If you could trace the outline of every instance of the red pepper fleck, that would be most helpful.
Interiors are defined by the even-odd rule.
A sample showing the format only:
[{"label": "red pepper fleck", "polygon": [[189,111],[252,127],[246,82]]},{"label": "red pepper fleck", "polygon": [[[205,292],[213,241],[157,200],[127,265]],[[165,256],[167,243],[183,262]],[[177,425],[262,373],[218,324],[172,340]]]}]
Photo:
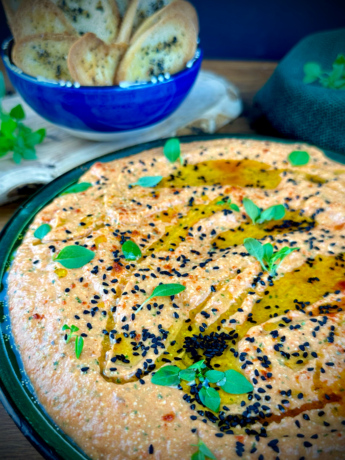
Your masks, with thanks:
[{"label": "red pepper fleck", "polygon": [[41,315],[37,313],[36,312],[33,316],[33,319],[37,319],[39,320],[44,318],[44,315]]},{"label": "red pepper fleck", "polygon": [[167,414],[163,416],[162,417],[163,421],[165,421],[170,422],[174,420],[175,416],[176,415],[172,413],[168,413],[170,414]]}]

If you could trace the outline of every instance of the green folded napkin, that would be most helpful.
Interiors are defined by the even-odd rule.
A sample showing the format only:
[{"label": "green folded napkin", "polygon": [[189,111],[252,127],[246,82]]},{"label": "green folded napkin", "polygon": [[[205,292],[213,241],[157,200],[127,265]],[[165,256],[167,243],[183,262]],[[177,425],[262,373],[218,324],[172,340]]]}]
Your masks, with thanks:
[{"label": "green folded napkin", "polygon": [[[339,54],[345,55],[345,29],[312,34],[299,42],[285,57],[279,64],[272,76],[262,89],[257,93],[254,99],[254,104],[276,130],[285,137],[301,140],[317,145],[327,150],[345,153],[345,89],[325,88],[317,77],[320,69],[331,72],[333,64]],[[336,84],[341,87],[341,59],[340,57],[334,78],[339,77]],[[315,72],[316,81],[308,84],[303,81],[305,77],[304,67],[309,73],[309,81],[313,79],[310,73]],[[329,83],[329,77],[324,72],[325,84]],[[304,66],[310,62],[320,64],[317,66]]]}]

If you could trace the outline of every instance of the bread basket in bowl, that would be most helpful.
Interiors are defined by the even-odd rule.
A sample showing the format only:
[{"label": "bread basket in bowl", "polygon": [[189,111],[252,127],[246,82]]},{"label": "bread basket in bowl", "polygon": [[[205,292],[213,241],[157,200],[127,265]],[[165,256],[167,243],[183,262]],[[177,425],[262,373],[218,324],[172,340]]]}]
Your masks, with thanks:
[{"label": "bread basket in bowl", "polygon": [[147,83],[135,84],[121,84],[117,86],[83,86],[64,81],[56,82],[29,76],[14,65],[11,59],[13,40],[9,39],[3,43],[1,53],[8,74],[14,88],[31,108],[46,120],[76,133],[113,133],[143,128],[158,123],[173,113],[185,99],[192,87],[199,72],[202,60],[202,51],[198,49],[194,59],[188,63],[186,69],[173,75],[163,75]]}]

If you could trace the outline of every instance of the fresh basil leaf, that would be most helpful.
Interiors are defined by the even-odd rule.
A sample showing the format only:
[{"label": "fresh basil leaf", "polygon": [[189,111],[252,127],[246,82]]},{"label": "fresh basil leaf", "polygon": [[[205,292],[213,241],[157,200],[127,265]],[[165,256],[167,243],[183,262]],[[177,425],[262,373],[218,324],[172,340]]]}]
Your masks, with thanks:
[{"label": "fresh basil leaf", "polygon": [[46,129],[42,128],[37,130],[32,134],[40,135],[40,139],[38,143],[42,143],[46,136]]},{"label": "fresh basil leaf", "polygon": [[191,459],[192,460],[205,460],[205,455],[199,450],[197,451],[196,452],[192,454]]},{"label": "fresh basil leaf", "polygon": [[214,388],[210,387],[202,387],[200,391],[199,392],[199,396],[201,401],[204,405],[210,409],[215,412],[219,412],[220,402],[221,402],[220,397],[218,393]]},{"label": "fresh basil leaf", "polygon": [[23,150],[24,150],[26,146],[25,147],[25,142],[24,137],[20,132],[16,140],[15,146],[16,146],[22,149]]},{"label": "fresh basil leaf", "polygon": [[37,238],[41,240],[51,231],[51,226],[48,224],[42,224],[35,230],[34,235]]},{"label": "fresh basil leaf", "polygon": [[334,83],[334,88],[337,89],[344,89],[345,83],[345,79],[343,78]]},{"label": "fresh basil leaf", "polygon": [[61,194],[61,196],[72,193],[78,193],[83,192],[87,190],[91,187],[92,187],[92,184],[88,182],[82,182],[71,186]]},{"label": "fresh basil leaf", "polygon": [[170,284],[162,284],[156,287],[152,293],[152,297],[163,296],[171,296],[176,295],[186,289],[186,287],[180,284],[176,283],[176,284],[172,283]]},{"label": "fresh basil leaf", "polygon": [[6,93],[6,88],[5,83],[4,76],[2,72],[0,72],[0,99],[4,97]]},{"label": "fresh basil leaf", "polygon": [[33,132],[31,128],[25,125],[21,122],[18,122],[17,125],[19,129],[20,130],[19,135],[23,135],[25,136]]},{"label": "fresh basil leaf", "polygon": [[162,176],[147,176],[140,178],[136,183],[130,184],[133,186],[138,185],[144,187],[154,187],[160,183],[163,178]]},{"label": "fresh basil leaf", "polygon": [[33,160],[37,159],[36,152],[33,148],[27,148],[29,147],[25,148],[24,148],[22,152],[22,155],[25,160]]},{"label": "fresh basil leaf", "polygon": [[292,165],[293,166],[301,166],[305,165],[309,162],[310,158],[309,154],[305,151],[294,151],[289,154],[288,159]]},{"label": "fresh basil leaf", "polygon": [[268,208],[262,212],[258,220],[257,219],[257,223],[262,223],[267,221],[276,220],[280,220],[284,218],[286,213],[285,208],[283,205],[275,205]]},{"label": "fresh basil leaf", "polygon": [[339,79],[340,79],[343,73],[344,69],[344,65],[339,65],[333,64],[333,69],[329,76],[329,81],[330,87],[334,88],[334,83]]},{"label": "fresh basil leaf", "polygon": [[180,378],[183,380],[190,382],[190,381],[194,381],[196,376],[195,370],[188,368],[187,369],[181,370],[179,374]]},{"label": "fresh basil leaf", "polygon": [[296,250],[300,249],[298,248],[294,248],[284,247],[279,250],[280,251],[275,252],[271,258],[271,261],[274,262],[280,259],[281,260],[282,260],[287,256]]},{"label": "fresh basil leaf", "polygon": [[201,360],[197,362],[188,367],[188,369],[194,369],[198,371],[200,371],[206,368],[206,366],[204,362],[206,360]]},{"label": "fresh basil leaf", "polygon": [[208,370],[205,375],[208,381],[212,383],[216,383],[220,381],[224,378],[225,374],[223,372],[215,370]]},{"label": "fresh basil leaf", "polygon": [[84,340],[83,337],[79,336],[75,338],[75,352],[77,359],[79,359],[83,349],[84,344]]},{"label": "fresh basil leaf", "polygon": [[206,457],[212,460],[216,460],[216,458],[215,456],[205,444],[203,441],[199,440],[198,444],[199,448],[199,449],[205,456]]},{"label": "fresh basil leaf", "polygon": [[253,238],[246,238],[244,241],[244,245],[249,254],[255,257],[259,262],[263,260],[264,254],[264,250],[262,244],[257,240]]},{"label": "fresh basil leaf", "polygon": [[240,212],[240,208],[238,207],[239,206],[233,203],[230,204],[230,209],[237,212]]},{"label": "fresh basil leaf", "polygon": [[17,127],[17,122],[10,118],[1,122],[1,132],[5,137],[9,138],[13,138],[13,134],[15,130]]},{"label": "fresh basil leaf", "polygon": [[42,142],[41,140],[42,138],[41,134],[37,132],[32,132],[34,133],[28,133],[25,137],[25,144],[28,146],[34,147],[36,145]]},{"label": "fresh basil leaf", "polygon": [[273,254],[273,248],[272,244],[268,243],[266,243],[263,247],[264,252],[264,256],[263,259],[268,263],[269,263]]},{"label": "fresh basil leaf", "polygon": [[340,65],[344,64],[345,66],[345,56],[343,54],[339,54],[334,62],[334,64]]},{"label": "fresh basil leaf", "polygon": [[163,296],[163,297],[176,295],[177,294],[185,290],[187,288],[186,287],[182,285],[177,283],[175,284],[171,283],[173,284],[162,284],[156,287],[150,297],[140,306],[136,312],[140,311],[144,305],[152,299],[152,298],[157,297]]},{"label": "fresh basil leaf", "polygon": [[180,383],[180,379],[179,375],[180,371],[180,368],[176,366],[165,366],[157,371],[152,377],[151,380],[152,383],[163,386],[175,386],[179,384]]},{"label": "fresh basil leaf", "polygon": [[216,205],[224,205],[227,203],[223,200],[221,200],[217,202]]},{"label": "fresh basil leaf", "polygon": [[133,261],[136,260],[142,256],[141,250],[137,244],[130,240],[127,240],[122,246],[122,251],[125,257],[125,260],[129,260]]},{"label": "fresh basil leaf", "polygon": [[67,246],[62,249],[58,255],[54,260],[59,262],[63,266],[66,268],[71,269],[81,268],[92,260],[95,256],[94,252],[82,246],[74,245],[70,245],[72,246]]},{"label": "fresh basil leaf", "polygon": [[79,331],[79,328],[77,326],[73,325],[72,324],[70,328],[66,323],[62,328],[62,331],[69,330],[69,332],[66,339],[66,343],[69,343],[70,340],[73,336],[75,332]]},{"label": "fresh basil leaf", "polygon": [[247,214],[251,219],[254,224],[255,224],[261,213],[260,208],[251,200],[247,198],[244,198],[243,200],[243,204],[245,208]]},{"label": "fresh basil leaf", "polygon": [[14,144],[13,140],[2,136],[0,138],[0,151],[6,153],[13,150]]},{"label": "fresh basil leaf", "polygon": [[264,263],[263,260],[265,253],[263,246],[260,242],[255,239],[251,238],[246,238],[244,241],[244,245],[250,255],[254,256],[260,263],[262,268],[263,268],[266,272],[267,268]]},{"label": "fresh basil leaf", "polygon": [[19,121],[19,120],[23,120],[25,117],[25,113],[21,104],[18,104],[18,105],[11,109],[10,114],[11,117]]},{"label": "fresh basil leaf", "polygon": [[22,157],[20,153],[16,151],[14,151],[13,155],[12,159],[13,157],[13,160],[16,164],[20,164]]},{"label": "fresh basil leaf", "polygon": [[164,154],[167,159],[171,162],[175,162],[176,160],[180,158],[181,152],[180,141],[176,138],[172,138],[167,141],[164,146]]},{"label": "fresh basil leaf", "polygon": [[242,374],[234,370],[226,370],[225,373],[226,379],[226,383],[221,387],[226,393],[233,394],[244,394],[253,391],[254,387]]},{"label": "fresh basil leaf", "polygon": [[303,69],[305,74],[305,76],[303,80],[304,83],[312,83],[318,79],[321,76],[322,72],[321,66],[316,63],[310,62],[305,64]]}]

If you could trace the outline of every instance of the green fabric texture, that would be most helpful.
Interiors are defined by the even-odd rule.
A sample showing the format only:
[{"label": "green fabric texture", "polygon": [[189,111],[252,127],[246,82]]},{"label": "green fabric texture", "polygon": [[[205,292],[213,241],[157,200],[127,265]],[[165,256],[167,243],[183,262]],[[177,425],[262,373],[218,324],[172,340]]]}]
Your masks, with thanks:
[{"label": "green fabric texture", "polygon": [[332,65],[338,54],[345,54],[345,29],[339,29],[310,35],[298,43],[284,58],[279,64],[272,76],[262,89],[257,93],[254,99],[254,105],[269,121],[272,126],[285,137],[301,140],[314,144],[324,149],[345,153],[345,90],[341,90],[325,88],[317,82],[310,84],[303,83],[304,72],[303,67],[308,62],[317,62],[326,70],[332,71]]}]

